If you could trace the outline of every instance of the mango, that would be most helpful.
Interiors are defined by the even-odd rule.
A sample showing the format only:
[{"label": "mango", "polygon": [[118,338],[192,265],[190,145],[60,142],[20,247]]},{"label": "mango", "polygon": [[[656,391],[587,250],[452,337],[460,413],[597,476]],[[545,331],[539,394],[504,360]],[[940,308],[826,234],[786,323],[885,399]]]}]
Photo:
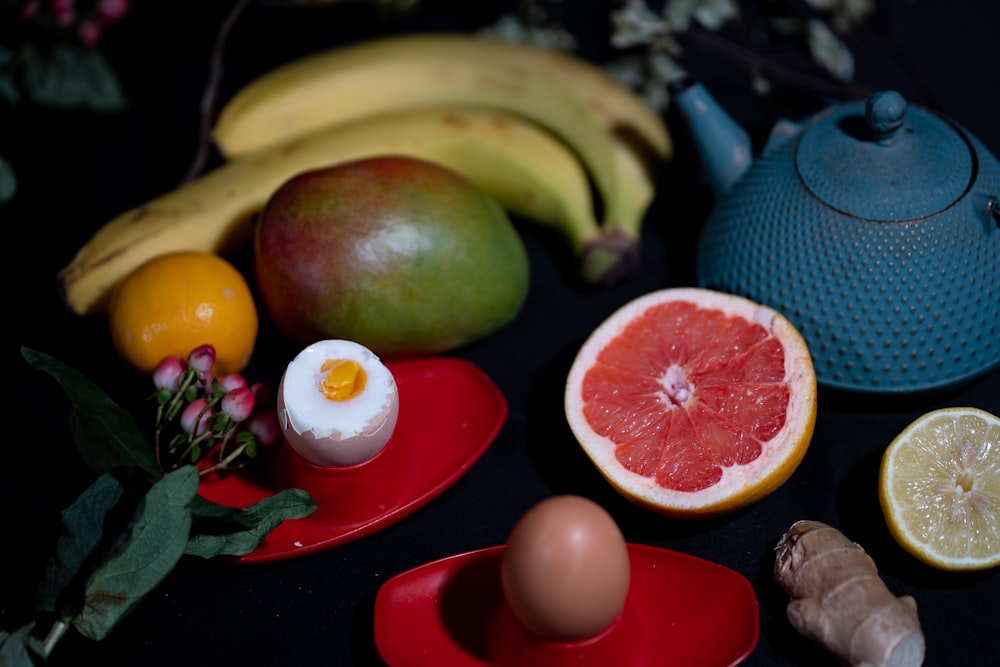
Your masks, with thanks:
[{"label": "mango", "polygon": [[509,323],[521,310],[529,285],[529,266],[524,245],[505,210],[492,197],[449,168],[420,159],[398,156],[376,156],[300,173],[282,184],[272,195],[259,216],[254,233],[254,273],[263,306],[279,330],[302,347],[322,339],[347,339],[364,345],[385,361],[447,352],[480,340]]}]

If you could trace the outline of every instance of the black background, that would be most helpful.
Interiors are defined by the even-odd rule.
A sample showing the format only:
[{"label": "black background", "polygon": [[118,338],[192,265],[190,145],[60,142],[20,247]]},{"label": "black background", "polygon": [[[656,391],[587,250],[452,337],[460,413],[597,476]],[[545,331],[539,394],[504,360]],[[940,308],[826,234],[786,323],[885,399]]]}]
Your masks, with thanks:
[{"label": "black background", "polygon": [[[585,289],[576,282],[562,240],[525,221],[515,220],[529,253],[532,273],[530,295],[519,317],[502,331],[455,354],[475,362],[495,381],[509,401],[510,415],[497,440],[460,480],[413,516],[361,541],[299,559],[254,566],[187,558],[107,640],[95,643],[71,634],[62,640],[50,662],[56,667],[90,659],[109,665],[380,665],[372,637],[373,600],[380,584],[399,572],[445,556],[502,543],[516,520],[531,504],[554,493],[580,493],[604,504],[630,540],[690,553],[733,568],[752,580],[759,599],[762,635],[747,665],[833,665],[828,654],[790,629],[783,614],[787,599],[771,580],[774,543],[795,519],[812,518],[835,524],[872,554],[892,592],[915,596],[928,642],[927,665],[993,665],[1000,650],[1000,572],[945,573],[921,565],[898,548],[887,533],[877,502],[877,470],[881,453],[895,435],[921,413],[937,407],[970,405],[1000,414],[1000,369],[957,390],[931,396],[880,397],[839,395],[821,390],[815,436],[804,463],[782,488],[748,510],[710,522],[679,522],[636,508],[613,492],[586,461],[565,424],[561,395],[568,367],[583,338],[620,304],[660,287],[693,284],[692,247],[711,200],[681,126],[671,112],[666,115],[678,147],[643,231],[642,267],[636,274],[606,290]],[[229,4],[188,1],[137,4],[102,43],[132,103],[124,114],[67,113],[28,106],[3,123],[4,152],[19,172],[20,195],[0,211],[8,251],[6,308],[7,430],[0,460],[3,525],[0,612],[3,630],[13,630],[31,618],[31,595],[57,535],[59,514],[92,480],[69,441],[65,397],[51,379],[27,366],[18,352],[21,344],[49,353],[86,373],[124,406],[144,415],[147,381],[127,373],[112,351],[104,319],[70,316],[59,302],[53,278],[97,227],[119,213],[176,186],[196,152],[199,105],[216,30]],[[992,0],[882,2],[882,12],[854,38],[860,87],[891,87],[958,120],[995,152],[999,152],[1000,5]],[[231,33],[221,94],[224,99],[252,77],[299,54],[370,35],[403,30],[473,30],[496,19],[513,2],[428,2],[419,14],[381,24],[363,4],[297,10],[252,3]],[[768,103],[755,99],[746,83],[745,58],[732,59],[706,35],[688,37],[686,64],[750,131],[759,146],[777,113],[799,118],[830,101],[808,82],[778,77]],[[561,6],[570,27],[584,37],[583,54],[598,61],[607,56],[607,4],[568,1]],[[246,377],[275,383],[296,350],[265,321]],[[757,45],[769,62],[795,63],[783,45]],[[731,42],[753,47],[738,26],[725,34]],[[758,4],[742,3],[749,17]]]}]

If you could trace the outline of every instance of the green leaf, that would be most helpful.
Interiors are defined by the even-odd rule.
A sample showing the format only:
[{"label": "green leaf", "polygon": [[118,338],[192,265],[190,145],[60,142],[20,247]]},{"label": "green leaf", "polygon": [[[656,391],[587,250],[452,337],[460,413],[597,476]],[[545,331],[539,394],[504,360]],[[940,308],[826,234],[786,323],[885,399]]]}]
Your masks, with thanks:
[{"label": "green leaf", "polygon": [[611,11],[610,16],[613,27],[611,42],[615,48],[626,49],[639,46],[648,45],[660,38],[674,32],[674,26],[667,20],[662,19],[642,0],[628,2],[620,9]]},{"label": "green leaf", "polygon": [[810,20],[807,25],[807,39],[809,50],[814,60],[834,76],[843,81],[849,81],[853,78],[854,68],[854,58],[846,44],[841,40],[822,22],[815,20]]},{"label": "green leaf", "polygon": [[33,367],[48,373],[60,383],[71,402],[70,423],[79,454],[86,464],[98,474],[120,467],[140,469],[155,479],[161,476],[152,447],[132,417],[82,374],[48,355],[22,346],[22,355]]},{"label": "green leaf", "polygon": [[699,3],[695,0],[673,0],[664,6],[662,11],[663,15],[672,32],[686,32],[694,19]]},{"label": "green leaf", "polygon": [[223,555],[244,555],[254,550],[274,527],[286,519],[295,519],[304,517],[315,511],[317,505],[308,492],[298,489],[287,489],[245,508],[232,508],[209,501],[198,496],[192,506],[192,511],[195,517],[195,525],[186,549],[187,554],[207,558]]},{"label": "green leaf", "polygon": [[62,514],[63,532],[58,541],[55,552],[48,564],[36,597],[37,608],[42,611],[57,612],[59,599],[81,571],[86,561],[99,545],[104,534],[104,523],[108,513],[117,503],[124,491],[120,482],[110,474],[106,473],[97,478]]},{"label": "green leaf", "polygon": [[197,493],[200,475],[194,466],[184,466],[166,475],[151,487],[137,509],[135,521],[125,536],[123,549],[109,557],[93,574],[87,583],[83,608],[72,624],[85,636],[94,640],[101,640],[112,631],[120,619],[130,611],[169,574],[183,554],[189,536],[192,519],[190,506]]},{"label": "green leaf", "polygon": [[4,102],[11,108],[15,108],[20,98],[20,96],[15,78],[15,58],[14,53],[11,49],[0,46],[0,102]]},{"label": "green leaf", "polygon": [[112,111],[124,109],[126,100],[116,74],[99,51],[74,44],[62,44],[54,46],[51,50],[44,50],[28,43],[22,53],[23,83],[27,95],[39,104],[66,109],[86,108],[97,111]]},{"label": "green leaf", "polygon": [[0,664],[4,667],[35,667],[35,663],[29,651],[33,651],[36,654],[41,654],[41,646],[39,640],[31,635],[33,624],[29,624],[18,629],[11,633],[0,631]]},{"label": "green leaf", "polygon": [[17,177],[11,165],[0,155],[0,205],[12,199],[16,193],[17,187]]},{"label": "green leaf", "polygon": [[739,18],[740,12],[738,5],[734,0],[699,0],[693,16],[704,28],[713,31],[718,31],[728,22]]}]

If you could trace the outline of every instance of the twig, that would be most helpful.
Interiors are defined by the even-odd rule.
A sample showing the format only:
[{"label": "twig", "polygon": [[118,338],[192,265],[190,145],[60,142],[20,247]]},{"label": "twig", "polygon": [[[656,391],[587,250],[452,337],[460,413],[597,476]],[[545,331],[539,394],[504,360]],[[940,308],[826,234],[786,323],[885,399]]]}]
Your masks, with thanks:
[{"label": "twig", "polygon": [[55,623],[45,638],[43,642],[42,654],[44,658],[48,659],[58,642],[70,627],[65,621],[60,620]]},{"label": "twig", "polygon": [[761,72],[776,80],[783,80],[803,89],[811,91],[821,96],[840,99],[861,98],[869,96],[872,92],[868,87],[848,82],[835,82],[789,67],[760,55],[752,50],[738,45],[715,33],[692,26],[688,31],[690,38],[698,42],[700,47],[724,58],[728,61],[752,73]]},{"label": "twig", "polygon": [[228,35],[236,21],[251,0],[237,0],[230,12],[220,26],[217,35],[210,64],[209,79],[204,90],[200,105],[200,123],[198,144],[194,159],[181,183],[186,183],[194,179],[202,172],[207,161],[210,147],[210,134],[216,99],[222,75],[225,45]]},{"label": "twig", "polygon": [[898,1],[887,3],[889,7],[883,9],[883,14],[886,18],[886,25],[884,31],[885,44],[892,56],[911,80],[924,101],[925,104],[938,110],[942,110],[942,105],[932,87],[915,64],[903,46],[902,39],[895,18],[903,13],[904,9]]}]

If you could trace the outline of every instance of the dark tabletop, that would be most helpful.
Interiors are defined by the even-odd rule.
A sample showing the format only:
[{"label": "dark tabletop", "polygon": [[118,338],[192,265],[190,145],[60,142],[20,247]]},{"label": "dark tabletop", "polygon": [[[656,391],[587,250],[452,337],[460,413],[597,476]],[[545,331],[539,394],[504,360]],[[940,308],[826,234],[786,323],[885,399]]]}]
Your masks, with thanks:
[{"label": "dark tabletop", "polygon": [[[491,447],[453,486],[408,518],[361,540],[299,559],[253,565],[187,557],[108,639],[95,643],[72,634],[61,641],[50,662],[55,667],[93,660],[102,665],[381,665],[373,641],[372,618],[376,592],[391,576],[441,557],[503,543],[515,521],[534,503],[555,493],[576,493],[594,498],[610,511],[630,541],[681,551],[731,567],[752,581],[759,600],[761,634],[747,665],[833,665],[827,653],[791,630],[783,614],[787,598],[772,580],[773,550],[778,537],[797,519],[810,518],[832,523],[870,552],[891,591],[916,597],[928,646],[926,665],[994,665],[1000,649],[1000,572],[948,573],[922,566],[896,546],[886,529],[877,500],[877,470],[882,451],[898,432],[924,411],[945,406],[975,406],[1000,415],[1000,368],[958,389],[929,396],[846,396],[821,389],[815,434],[807,456],[792,478],[775,493],[744,511],[712,521],[673,521],[634,506],[611,490],[585,458],[567,427],[561,403],[566,372],[583,338],[620,304],[656,288],[693,284],[692,247],[712,201],[680,122],[667,112],[677,147],[643,231],[641,270],[606,290],[584,289],[575,281],[562,240],[525,221],[515,220],[529,254],[532,280],[526,304],[515,321],[494,335],[454,354],[478,364],[500,388],[509,403],[509,417]],[[126,113],[102,114],[35,108],[1,119],[0,138],[16,161],[21,188],[16,199],[0,209],[10,257],[4,263],[8,284],[5,364],[15,379],[6,387],[9,427],[0,465],[3,523],[0,575],[0,624],[9,632],[31,617],[31,596],[59,530],[59,513],[92,481],[70,442],[65,397],[50,378],[28,367],[18,352],[21,344],[49,353],[83,371],[124,406],[141,412],[149,387],[123,369],[112,350],[104,318],[79,318],[65,312],[55,291],[54,276],[98,227],[115,215],[176,186],[192,161],[198,134],[198,108],[216,30],[227,7],[187,0],[168,3],[136,3],[125,22],[108,33],[101,46],[121,78],[131,104]],[[860,88],[895,87],[914,102],[932,106],[959,121],[995,152],[1000,152],[999,2],[893,0],[872,24],[855,36]],[[351,39],[406,29],[469,31],[495,19],[510,2],[429,2],[420,12],[385,26],[358,5],[304,11],[251,3],[231,34],[220,94],[224,97],[255,75],[294,56]],[[766,103],[751,95],[742,58],[708,34],[688,38],[689,66],[760,142],[777,115],[802,116],[836,96],[776,71],[774,93]],[[246,377],[276,383],[293,349],[265,321]],[[595,2],[574,2],[569,22],[584,35],[587,57],[606,58],[606,8]],[[737,43],[748,36],[738,30],[729,35]]]}]

